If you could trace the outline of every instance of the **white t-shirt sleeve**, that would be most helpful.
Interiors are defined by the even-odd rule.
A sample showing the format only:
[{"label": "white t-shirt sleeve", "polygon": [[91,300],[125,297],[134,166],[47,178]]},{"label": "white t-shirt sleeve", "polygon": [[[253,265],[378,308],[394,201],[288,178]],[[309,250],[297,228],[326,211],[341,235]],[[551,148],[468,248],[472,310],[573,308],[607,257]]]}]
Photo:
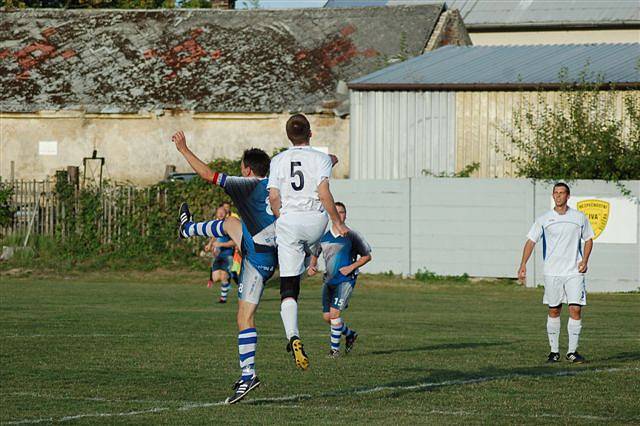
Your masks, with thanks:
[{"label": "white t-shirt sleeve", "polygon": [[272,160],[271,159],[269,176],[267,185],[267,189],[272,188],[280,189],[280,182],[281,176],[279,176],[279,156],[275,156]]},{"label": "white t-shirt sleeve", "polygon": [[319,177],[319,184],[326,178],[326,179],[330,178],[332,171],[333,166],[330,155],[323,154],[320,161],[318,165]]},{"label": "white t-shirt sleeve", "polygon": [[583,223],[581,236],[582,240],[587,241],[593,238],[595,235],[591,225],[590,222],[586,216],[586,215],[582,214],[583,218]]},{"label": "white t-shirt sleeve", "polygon": [[541,237],[543,232],[543,228],[541,224],[536,220],[530,229],[527,235],[527,238],[535,243],[539,241]]}]

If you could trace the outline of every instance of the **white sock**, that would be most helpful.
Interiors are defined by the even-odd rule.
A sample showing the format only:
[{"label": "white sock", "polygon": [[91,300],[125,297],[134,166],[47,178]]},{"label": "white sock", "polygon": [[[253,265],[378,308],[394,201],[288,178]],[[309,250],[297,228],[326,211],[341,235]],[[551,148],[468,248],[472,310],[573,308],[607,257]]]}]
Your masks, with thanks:
[{"label": "white sock", "polygon": [[551,352],[559,353],[559,337],[561,326],[561,322],[560,317],[553,318],[548,316],[547,321],[547,331]]},{"label": "white sock", "polygon": [[568,353],[572,353],[576,352],[578,345],[581,330],[582,326],[581,324],[581,320],[576,320],[569,318],[568,322],[567,327],[569,338]]},{"label": "white sock", "polygon": [[297,301],[292,298],[287,298],[281,302],[281,316],[285,330],[286,336],[289,341],[294,335],[299,337],[298,322],[298,308]]}]

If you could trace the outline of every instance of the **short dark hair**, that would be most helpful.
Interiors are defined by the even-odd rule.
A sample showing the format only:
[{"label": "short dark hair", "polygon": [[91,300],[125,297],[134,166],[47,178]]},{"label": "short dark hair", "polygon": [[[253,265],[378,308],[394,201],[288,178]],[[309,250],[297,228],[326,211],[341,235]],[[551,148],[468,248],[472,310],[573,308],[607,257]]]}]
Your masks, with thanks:
[{"label": "short dark hair", "polygon": [[244,151],[242,158],[242,163],[243,161],[245,167],[249,167],[257,177],[266,177],[269,171],[270,165],[270,158],[265,151],[257,148],[252,148]]},{"label": "short dark hair", "polygon": [[552,191],[553,191],[558,187],[562,187],[566,189],[568,195],[569,193],[570,195],[570,189],[568,185],[566,183],[562,182],[558,182],[554,184]]},{"label": "short dark hair", "polygon": [[296,114],[291,116],[287,122],[286,127],[287,136],[294,145],[308,143],[311,136],[310,124],[308,120],[304,115],[300,114]]},{"label": "short dark hair", "polygon": [[336,202],[335,203],[336,207],[341,206],[345,211],[346,212],[347,210],[345,204],[339,201],[338,201]]}]

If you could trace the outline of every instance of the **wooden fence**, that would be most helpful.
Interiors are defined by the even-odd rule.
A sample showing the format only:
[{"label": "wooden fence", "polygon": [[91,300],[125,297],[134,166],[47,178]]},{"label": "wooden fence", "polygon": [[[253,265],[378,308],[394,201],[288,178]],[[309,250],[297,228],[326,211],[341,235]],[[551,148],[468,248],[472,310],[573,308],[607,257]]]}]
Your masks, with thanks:
[{"label": "wooden fence", "polygon": [[[39,235],[50,236],[66,234],[66,215],[71,214],[78,214],[80,191],[76,190],[70,201],[63,202],[55,191],[55,183],[50,180],[13,180],[2,184],[13,189],[13,195],[10,201],[10,209],[14,212],[11,223],[7,226],[0,229],[0,233],[3,237],[14,236]],[[163,203],[166,198],[166,191],[159,188],[138,188],[133,186],[120,185],[102,189],[99,193],[102,217],[97,222],[102,242],[110,242],[122,233],[121,217],[130,217],[138,211],[153,203],[158,205]],[[141,223],[141,232],[149,233],[145,223]]]}]

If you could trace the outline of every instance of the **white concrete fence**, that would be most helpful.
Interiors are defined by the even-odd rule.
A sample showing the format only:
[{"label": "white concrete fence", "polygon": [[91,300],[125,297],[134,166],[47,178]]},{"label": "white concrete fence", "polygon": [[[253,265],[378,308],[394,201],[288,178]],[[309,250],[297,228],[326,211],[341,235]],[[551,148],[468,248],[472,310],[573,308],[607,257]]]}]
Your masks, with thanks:
[{"label": "white concrete fence", "polygon": [[[527,232],[537,216],[552,207],[551,191],[553,185],[521,179],[431,178],[413,178],[396,180],[333,180],[331,184],[336,198],[347,205],[349,225],[363,233],[373,248],[373,260],[363,271],[372,273],[392,271],[397,274],[410,275],[421,269],[431,271],[441,275],[460,275],[464,273],[477,277],[496,277],[515,278]],[[595,239],[587,279],[588,291],[634,291],[640,288],[639,205],[636,198],[640,192],[640,181],[628,181],[623,184],[634,193],[635,199],[625,198],[615,184],[598,181],[581,181],[571,183],[570,206],[581,200],[594,199],[603,201],[600,205],[610,207],[607,212],[600,212],[600,220],[606,214],[607,222],[601,234]],[[535,260],[529,260],[527,286],[534,286],[543,283],[541,247],[536,247]]]}]

